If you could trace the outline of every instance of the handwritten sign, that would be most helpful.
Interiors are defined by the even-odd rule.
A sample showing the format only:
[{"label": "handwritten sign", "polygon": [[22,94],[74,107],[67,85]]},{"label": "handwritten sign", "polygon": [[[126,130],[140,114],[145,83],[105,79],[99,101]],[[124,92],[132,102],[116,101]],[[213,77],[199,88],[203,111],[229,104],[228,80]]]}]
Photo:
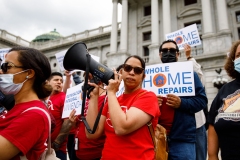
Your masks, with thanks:
[{"label": "handwritten sign", "polygon": [[146,67],[145,72],[146,76],[144,80],[143,81],[142,87],[147,90],[152,91],[157,95],[161,95],[164,96],[168,94],[174,94],[178,96],[195,96],[194,79],[193,66],[192,61],[187,61],[189,62],[182,62],[168,63],[152,65]]},{"label": "handwritten sign", "polygon": [[62,118],[70,117],[69,116],[70,114],[73,109],[76,109],[76,115],[80,115],[81,114],[82,106],[82,87],[84,83],[82,83],[80,84],[75,86],[68,89],[67,91],[65,100],[64,105],[62,116]]},{"label": "handwritten sign", "polygon": [[[59,52],[55,54],[57,60],[58,66],[59,66],[61,71],[65,71],[65,69],[63,65],[63,63],[64,57],[67,51],[68,50],[64,50],[64,51]],[[91,55],[90,53],[91,57],[92,58],[96,61],[99,62],[100,58],[97,56]]]},{"label": "handwritten sign", "polygon": [[198,31],[196,24],[194,24],[189,26],[188,26],[184,28],[171,33],[165,35],[166,37],[166,39],[173,39],[177,44],[179,48],[179,50],[184,49],[184,44],[186,44],[186,43],[192,47],[195,46],[201,45],[201,42]]}]

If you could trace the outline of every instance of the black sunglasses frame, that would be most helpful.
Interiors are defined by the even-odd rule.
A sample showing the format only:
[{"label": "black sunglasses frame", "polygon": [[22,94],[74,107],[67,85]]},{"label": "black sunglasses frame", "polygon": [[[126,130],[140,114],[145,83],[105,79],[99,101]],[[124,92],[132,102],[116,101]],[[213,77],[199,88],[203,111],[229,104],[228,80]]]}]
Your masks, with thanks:
[{"label": "black sunglasses frame", "polygon": [[[6,73],[9,68],[8,67],[22,68],[25,68],[22,66],[16,66],[15,64],[7,62],[3,63],[2,62],[1,68],[4,73]],[[11,66],[7,65],[9,64],[13,64]]]},{"label": "black sunglasses frame", "polygon": [[161,52],[165,53],[169,52],[174,53],[172,52],[176,53],[177,51],[177,49],[175,48],[163,48],[162,47]]},{"label": "black sunglasses frame", "polygon": [[125,64],[123,66],[124,71],[128,72],[132,71],[133,68],[135,74],[139,74],[143,73],[144,69],[145,68],[137,67],[132,67],[131,65]]}]

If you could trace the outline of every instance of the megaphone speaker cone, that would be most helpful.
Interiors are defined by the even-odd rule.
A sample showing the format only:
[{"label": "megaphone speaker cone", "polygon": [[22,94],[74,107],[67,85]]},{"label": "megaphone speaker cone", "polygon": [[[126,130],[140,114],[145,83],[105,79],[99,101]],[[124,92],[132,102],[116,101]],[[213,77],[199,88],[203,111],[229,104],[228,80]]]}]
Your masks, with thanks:
[{"label": "megaphone speaker cone", "polygon": [[[87,54],[89,54],[87,50],[87,47],[85,43],[79,42],[70,47],[66,53],[63,61],[63,65],[66,70],[70,71],[75,69],[86,70],[87,60]],[[90,73],[100,79],[103,83],[108,84],[108,80],[114,77],[114,72],[105,66],[97,62],[93,59],[90,56],[89,71]]]}]

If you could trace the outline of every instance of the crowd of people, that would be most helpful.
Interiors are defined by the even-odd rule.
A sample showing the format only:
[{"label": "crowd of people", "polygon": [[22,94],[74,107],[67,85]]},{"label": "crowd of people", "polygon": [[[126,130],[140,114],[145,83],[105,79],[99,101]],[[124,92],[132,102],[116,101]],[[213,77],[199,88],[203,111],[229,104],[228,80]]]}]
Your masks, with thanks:
[{"label": "crowd of people", "polygon": [[[158,123],[167,130],[168,160],[206,160],[208,155],[209,160],[217,160],[221,149],[221,160],[237,160],[240,156],[240,126],[240,105],[239,101],[240,89],[240,40],[232,45],[229,53],[226,57],[225,70],[233,80],[222,87],[212,102],[208,115],[206,112],[208,108],[208,101],[205,91],[201,67],[191,55],[191,48],[188,44],[184,46],[185,55],[188,61],[192,61],[193,65],[194,96],[178,96],[174,94],[158,95],[141,87],[144,80],[146,64],[139,55],[130,55],[117,69],[113,69],[114,76],[109,81],[107,85],[100,81],[94,83],[94,74],[88,73],[88,82],[83,82],[78,74],[68,71],[64,71],[65,81],[61,72],[52,72],[48,59],[38,50],[26,47],[14,47],[6,54],[4,62],[1,62],[0,79],[0,160],[20,160],[24,159],[33,160],[40,159],[47,146],[49,131],[49,121],[44,112],[48,113],[51,118],[51,146],[60,160],[67,160],[68,155],[70,160],[108,160],[112,159],[131,160],[155,160],[155,147],[147,124],[152,124],[154,129]],[[85,102],[83,115],[91,129],[95,125],[96,119],[100,120],[94,133],[89,133],[81,117],[73,109],[68,118],[62,118],[63,111],[67,90],[71,87],[71,83],[79,84],[86,83],[93,88]],[[165,40],[159,47],[159,63],[171,63],[178,62],[180,54],[178,46],[174,40]],[[124,92],[116,97],[121,82],[124,82]],[[72,83],[71,76],[74,78]],[[31,109],[36,107],[40,109]]]}]

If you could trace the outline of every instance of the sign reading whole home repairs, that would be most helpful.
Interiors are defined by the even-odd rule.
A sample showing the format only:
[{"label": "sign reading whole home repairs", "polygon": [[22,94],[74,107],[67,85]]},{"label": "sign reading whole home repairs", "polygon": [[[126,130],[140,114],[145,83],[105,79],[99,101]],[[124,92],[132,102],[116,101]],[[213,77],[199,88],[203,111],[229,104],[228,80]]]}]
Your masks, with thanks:
[{"label": "sign reading whole home repairs", "polygon": [[144,80],[143,81],[142,87],[147,90],[152,91],[157,95],[161,95],[164,96],[168,94],[174,94],[178,96],[194,96],[195,94],[194,81],[194,74],[192,61],[188,61],[186,62],[182,62],[168,63],[146,66],[145,72],[146,76]]},{"label": "sign reading whole home repairs", "polygon": [[177,44],[179,48],[179,50],[184,49],[184,44],[187,44],[191,46],[191,47],[201,45],[201,41],[196,24],[195,24],[188,26],[184,28],[171,33],[165,35],[165,36],[167,40],[170,39],[174,40]]}]

